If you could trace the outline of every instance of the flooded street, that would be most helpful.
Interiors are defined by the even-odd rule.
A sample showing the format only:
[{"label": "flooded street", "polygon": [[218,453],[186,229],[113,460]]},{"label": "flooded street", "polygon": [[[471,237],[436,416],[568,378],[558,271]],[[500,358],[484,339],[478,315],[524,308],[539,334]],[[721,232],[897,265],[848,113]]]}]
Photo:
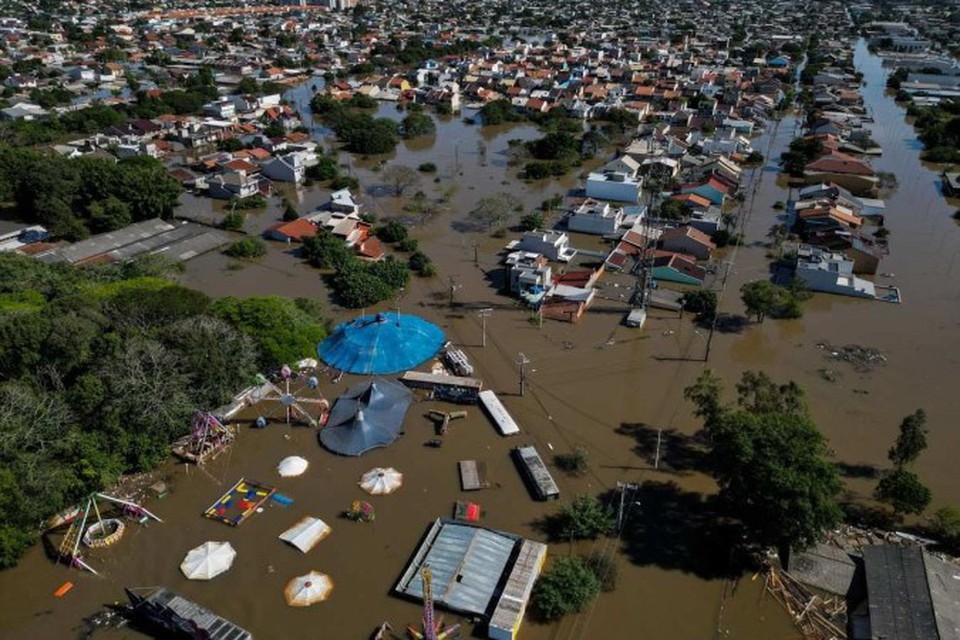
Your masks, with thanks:
[{"label": "flooded street", "polygon": [[[719,372],[731,389],[743,370],[759,368],[778,380],[794,380],[806,389],[815,421],[830,440],[838,462],[883,466],[901,418],[921,406],[928,414],[930,448],[920,456],[915,469],[933,491],[934,507],[960,503],[960,488],[951,473],[960,441],[950,394],[960,383],[960,230],[949,216],[959,203],[947,203],[936,191],[937,172],[920,164],[916,135],[884,88],[885,68],[859,44],[855,61],[865,77],[864,98],[875,119],[871,134],[885,152],[871,162],[877,170],[896,173],[899,187],[886,201],[891,250],[880,266],[904,295],[901,305],[815,294],[801,320],[771,320],[714,336],[706,364],[707,332],[666,312],[653,311],[643,331],[621,326],[625,304],[600,299],[576,326],[547,321],[540,329],[527,313],[497,291],[499,252],[506,241],[463,230],[466,215],[480,197],[506,190],[520,197],[528,209],[577,185],[577,177],[521,185],[507,161],[508,140],[539,137],[531,124],[482,129],[455,118],[439,120],[436,138],[400,143],[394,160],[411,166],[434,161],[440,182],[424,175],[420,187],[432,198],[450,195],[431,224],[412,233],[438,266],[440,278],[412,280],[399,305],[442,326],[450,340],[465,347],[486,387],[498,392],[522,429],[520,437],[502,439],[478,408],[470,406],[468,419],[454,423],[442,449],[423,447],[434,431],[423,414],[440,403],[414,404],[407,415],[404,436],[392,445],[357,458],[340,458],[319,447],[313,430],[275,424],[263,430],[242,429],[238,444],[204,468],[167,466],[174,493],[146,505],[166,522],[131,528],[117,547],[91,556],[102,578],[51,564],[38,545],[14,569],[0,573],[0,638],[70,638],[80,627],[82,618],[123,597],[123,586],[165,585],[249,629],[257,638],[364,638],[385,619],[397,629],[420,620],[420,606],[389,595],[404,566],[432,519],[451,514],[455,499],[472,499],[482,504],[484,525],[542,539],[536,520],[556,510],[556,504],[532,501],[507,453],[515,446],[533,443],[547,460],[580,444],[589,450],[590,473],[577,479],[553,470],[564,497],[610,492],[618,481],[641,484],[621,537],[578,546],[551,545],[551,555],[618,548],[619,584],[585,611],[550,627],[525,621],[520,637],[529,640],[593,638],[799,638],[777,603],[761,597],[762,579],[726,580],[727,559],[713,551],[709,517],[712,480],[694,471],[684,455],[685,438],[699,427],[681,393],[706,366]],[[753,145],[766,156],[766,165],[752,174],[757,190],[745,213],[746,244],[727,253],[732,263],[720,311],[742,315],[739,286],[769,274],[765,234],[777,219],[773,204],[789,196],[776,182],[776,160],[796,133],[795,117],[772,123]],[[188,262],[181,281],[215,296],[276,294],[326,298],[320,276],[283,246],[274,243],[260,264],[239,263],[213,253]],[[199,515],[240,477],[264,481],[295,500],[291,507],[272,506],[235,529]],[[371,498],[378,515],[375,523],[359,524],[337,517],[354,500],[368,498],[355,484],[363,472],[375,466],[394,466],[405,474],[405,485],[395,495]],[[231,572],[208,583],[187,581],[177,568],[187,550],[207,540],[229,540],[239,553]],[[281,590],[288,579],[313,569],[330,574],[336,585],[329,601],[303,610],[286,607]],[[334,532],[306,556],[276,538],[304,514],[323,518]],[[830,359],[818,343],[865,345],[881,350],[888,363],[867,374]],[[371,162],[340,157],[360,180],[367,208],[384,217],[400,214],[400,200],[369,193],[378,183]],[[456,462],[462,459],[485,461],[491,488],[472,494],[460,493]],[[280,459],[296,453],[312,464],[303,478],[280,479],[273,470]],[[247,232],[257,232],[277,222],[277,211],[248,215]],[[527,394],[520,398],[516,360],[521,351],[530,359]],[[347,376],[338,384],[322,378],[320,390],[331,400],[360,378]],[[300,210],[324,201],[328,192],[314,188],[299,193]],[[849,490],[868,498],[875,481],[849,478]],[[484,349],[476,309],[492,306]],[[96,632],[95,638],[141,638],[131,629]],[[660,470],[652,469],[658,429],[665,430]],[[69,579],[77,585],[63,599],[53,598],[53,590]],[[388,102],[378,112],[397,119],[404,114]],[[452,277],[458,306],[446,307]],[[836,381],[827,381],[821,370],[835,371]],[[356,313],[331,313],[338,321]]]}]

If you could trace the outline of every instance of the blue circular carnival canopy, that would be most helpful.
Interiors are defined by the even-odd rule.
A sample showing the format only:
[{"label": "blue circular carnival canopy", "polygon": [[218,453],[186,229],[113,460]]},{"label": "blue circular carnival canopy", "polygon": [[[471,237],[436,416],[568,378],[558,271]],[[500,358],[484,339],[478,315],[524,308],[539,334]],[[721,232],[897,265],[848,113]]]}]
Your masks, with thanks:
[{"label": "blue circular carnival canopy", "polygon": [[389,312],[368,316],[362,316],[338,325],[330,336],[318,346],[318,355],[329,366],[352,374],[392,374],[413,368],[437,354],[445,341],[445,335],[439,327],[417,316]]}]

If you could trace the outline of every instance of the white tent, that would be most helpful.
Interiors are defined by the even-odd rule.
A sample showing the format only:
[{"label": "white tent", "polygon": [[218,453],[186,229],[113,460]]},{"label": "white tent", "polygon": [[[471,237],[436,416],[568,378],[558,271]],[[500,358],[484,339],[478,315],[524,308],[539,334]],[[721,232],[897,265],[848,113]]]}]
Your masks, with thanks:
[{"label": "white tent", "polygon": [[282,533],[279,538],[289,543],[303,552],[306,553],[327,536],[332,531],[331,527],[321,520],[317,518],[306,516],[289,529]]},{"label": "white tent", "polygon": [[208,580],[228,570],[231,566],[236,556],[236,552],[229,542],[207,542],[189,551],[180,566],[181,570],[188,579],[195,580]]},{"label": "white tent", "polygon": [[281,460],[277,467],[277,471],[281,477],[289,477],[298,476],[304,473],[309,464],[307,460],[298,456],[290,456]]}]

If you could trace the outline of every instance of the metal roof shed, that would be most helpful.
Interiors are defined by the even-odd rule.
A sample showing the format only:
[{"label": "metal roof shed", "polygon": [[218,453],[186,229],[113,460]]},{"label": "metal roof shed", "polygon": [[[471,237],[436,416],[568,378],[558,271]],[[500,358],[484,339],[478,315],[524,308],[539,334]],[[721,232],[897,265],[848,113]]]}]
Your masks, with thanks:
[{"label": "metal roof shed", "polygon": [[522,537],[446,519],[436,519],[395,588],[400,594],[417,599],[423,598],[422,565],[429,565],[433,578],[433,588],[436,603],[456,612],[485,616],[490,609],[504,574],[508,569]]}]

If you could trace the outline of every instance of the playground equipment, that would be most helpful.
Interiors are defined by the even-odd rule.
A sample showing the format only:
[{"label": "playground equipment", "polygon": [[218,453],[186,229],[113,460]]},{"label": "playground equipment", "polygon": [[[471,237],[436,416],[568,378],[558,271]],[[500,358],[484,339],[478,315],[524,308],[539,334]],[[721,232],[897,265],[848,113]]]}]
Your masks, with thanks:
[{"label": "playground equipment", "polygon": [[443,628],[443,617],[435,618],[432,588],[432,576],[429,566],[425,564],[421,572],[423,587],[423,604],[422,629],[418,631],[411,626],[407,627],[408,636],[416,640],[443,640],[450,638],[459,637],[459,625]]},{"label": "playground equipment", "polygon": [[[284,418],[285,423],[289,425],[296,419],[315,427],[325,424],[330,407],[329,402],[317,393],[313,396],[304,395],[305,390],[317,390],[319,383],[318,379],[307,370],[295,372],[287,365],[283,365],[276,374],[282,387],[260,374],[256,375],[258,387],[247,398],[248,406],[267,401],[274,401],[273,413],[279,407]],[[275,417],[269,413],[259,416],[256,421],[258,426],[265,425],[267,418]],[[314,418],[309,409],[319,416]]]},{"label": "playground equipment", "polygon": [[209,459],[214,459],[228,447],[234,440],[236,436],[235,432],[231,427],[225,426],[212,413],[205,411],[197,411],[194,416],[190,434],[178,439],[172,446],[172,452],[178,457],[186,461],[201,465]]},{"label": "playground equipment", "polygon": [[[160,518],[136,503],[100,493],[91,493],[82,505],[72,508],[64,515],[56,516],[49,524],[48,532],[69,523],[69,527],[58,549],[58,559],[67,560],[71,566],[82,568],[99,575],[81,556],[81,543],[90,548],[97,549],[111,546],[119,541],[125,533],[126,524],[118,518],[103,518],[98,501],[104,501],[114,508],[119,507],[124,515],[145,519],[150,518],[162,523]],[[92,513],[96,519],[88,528],[87,524]]]},{"label": "playground equipment", "polygon": [[462,410],[450,412],[445,412],[434,410],[427,412],[427,417],[435,423],[435,430],[438,435],[445,435],[448,430],[450,422],[457,419],[462,419],[467,417],[467,412]]},{"label": "playground equipment", "polygon": [[238,526],[257,511],[275,492],[274,488],[252,481],[241,478],[211,506],[204,513],[205,517],[222,522],[230,526]]}]

